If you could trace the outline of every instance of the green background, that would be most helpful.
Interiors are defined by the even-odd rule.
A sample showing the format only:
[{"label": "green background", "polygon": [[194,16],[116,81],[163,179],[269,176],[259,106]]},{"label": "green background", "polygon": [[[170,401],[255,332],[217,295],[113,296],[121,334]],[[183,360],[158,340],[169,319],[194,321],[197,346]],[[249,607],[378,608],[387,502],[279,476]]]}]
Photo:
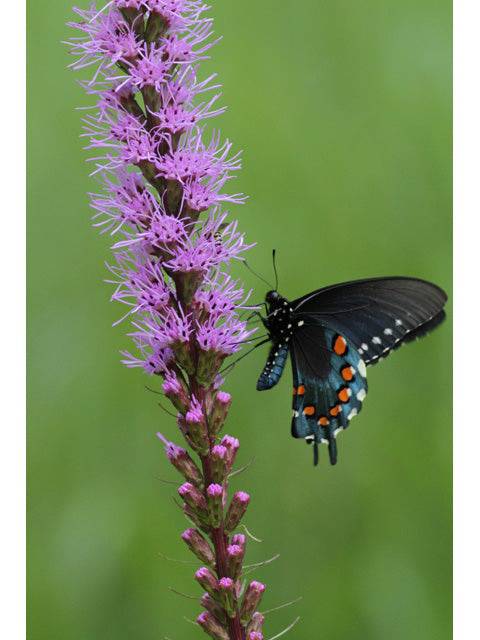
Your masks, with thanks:
[{"label": "green background", "polygon": [[[61,43],[70,33],[63,23],[71,17],[69,1],[29,2],[29,150],[29,538],[29,640],[117,640],[203,637],[184,617],[194,618],[199,606],[166,590],[169,585],[194,596],[200,592],[192,580],[193,565],[171,563],[160,555],[191,560],[178,535],[186,523],[172,501],[175,489],[158,478],[177,480],[153,434],[159,429],[173,437],[176,425],[157,406],[157,398],[143,387],[153,381],[120,365],[118,351],[126,346],[125,327],[110,328],[124,309],[108,303],[111,288],[103,282],[109,242],[91,230],[86,192],[94,189],[79,138],[81,113],[73,109],[88,102],[66,66],[70,59]],[[433,280],[451,292],[451,3],[446,0],[305,0],[298,2],[212,0],[217,33],[225,36],[203,71],[219,71],[228,112],[215,124],[244,151],[244,169],[234,188],[250,194],[248,205],[235,208],[249,239],[258,243],[249,258],[254,267],[271,280],[271,248],[277,247],[281,293],[292,298],[334,281],[383,274],[415,275]],[[400,351],[369,373],[370,392],[361,416],[339,440],[340,460],[336,468],[328,467],[323,448],[320,467],[311,467],[311,449],[290,438],[291,372],[270,393],[258,394],[254,385],[266,354],[260,350],[238,365],[226,384],[235,397],[227,430],[242,439],[241,462],[256,457],[252,468],[232,483],[254,495],[246,524],[264,543],[250,542],[249,559],[256,562],[280,552],[280,559],[255,574],[269,585],[264,606],[271,607],[303,595],[302,602],[267,617],[267,639],[299,615],[303,618],[290,637],[383,640],[451,638],[451,318],[434,336]],[[236,269],[261,299],[265,286],[245,270]]]}]

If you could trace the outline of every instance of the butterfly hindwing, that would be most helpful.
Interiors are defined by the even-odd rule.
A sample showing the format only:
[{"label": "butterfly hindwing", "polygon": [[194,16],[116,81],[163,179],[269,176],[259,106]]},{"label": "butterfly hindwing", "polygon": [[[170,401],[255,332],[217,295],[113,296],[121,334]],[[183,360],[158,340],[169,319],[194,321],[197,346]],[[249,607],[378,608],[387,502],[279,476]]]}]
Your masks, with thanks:
[{"label": "butterfly hindwing", "polygon": [[297,331],[291,349],[291,355],[294,381],[293,400],[292,435],[297,438],[305,438],[307,442],[328,444],[331,464],[336,464],[336,444],[335,439],[339,431],[348,427],[351,419],[360,412],[367,390],[366,367],[355,346],[341,335],[332,330],[319,325],[306,325]]}]

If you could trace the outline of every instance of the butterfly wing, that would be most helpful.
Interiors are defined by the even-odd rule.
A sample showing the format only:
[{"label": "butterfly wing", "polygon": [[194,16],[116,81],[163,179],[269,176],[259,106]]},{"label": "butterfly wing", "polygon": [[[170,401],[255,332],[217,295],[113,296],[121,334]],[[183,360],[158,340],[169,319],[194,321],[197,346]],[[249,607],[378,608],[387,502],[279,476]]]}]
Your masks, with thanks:
[{"label": "butterfly wing", "polygon": [[446,316],[443,309],[447,299],[445,292],[434,284],[419,279],[403,277],[388,277],[353,281],[327,287],[300,298],[292,303],[297,321],[304,321],[306,325],[319,322],[333,329],[354,345],[367,365],[374,364],[402,344],[422,336],[440,324]]},{"label": "butterfly wing", "polygon": [[337,459],[336,438],[339,431],[348,427],[350,420],[360,412],[367,391],[366,366],[354,344],[337,332],[317,322],[317,324],[301,325],[296,331],[290,348],[294,383],[293,396],[292,436],[303,439],[314,444],[314,464],[318,462],[317,444],[322,443],[328,444],[330,463],[335,464]]}]

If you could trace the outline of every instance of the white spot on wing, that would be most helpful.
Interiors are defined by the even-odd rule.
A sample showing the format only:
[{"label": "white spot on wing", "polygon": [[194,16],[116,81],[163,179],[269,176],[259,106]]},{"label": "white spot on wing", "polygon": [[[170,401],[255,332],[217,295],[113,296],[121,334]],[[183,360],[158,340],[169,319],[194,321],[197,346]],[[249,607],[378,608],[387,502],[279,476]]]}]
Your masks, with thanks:
[{"label": "white spot on wing", "polygon": [[358,410],[355,408],[348,414],[347,418],[349,421],[358,414]]},{"label": "white spot on wing", "polygon": [[361,346],[362,350],[364,351],[368,351],[368,345],[365,343],[364,342]]},{"label": "white spot on wing", "polygon": [[393,334],[393,330],[390,328],[385,328],[384,330],[384,334],[388,336]]},{"label": "white spot on wing", "polygon": [[382,341],[378,336],[376,336],[372,338],[372,343],[375,344],[379,345],[383,342]]},{"label": "white spot on wing", "polygon": [[359,401],[362,403],[366,396],[366,392],[365,389],[361,389],[357,394],[356,396]]},{"label": "white spot on wing", "polygon": [[298,325],[299,327],[304,325],[304,321],[302,320],[301,320],[297,323],[297,327]]},{"label": "white spot on wing", "polygon": [[402,320],[398,319],[395,320],[395,325],[398,326],[402,326],[403,323]]},{"label": "white spot on wing", "polygon": [[357,366],[360,374],[363,378],[366,378],[367,374],[365,362],[362,360],[360,360]]}]

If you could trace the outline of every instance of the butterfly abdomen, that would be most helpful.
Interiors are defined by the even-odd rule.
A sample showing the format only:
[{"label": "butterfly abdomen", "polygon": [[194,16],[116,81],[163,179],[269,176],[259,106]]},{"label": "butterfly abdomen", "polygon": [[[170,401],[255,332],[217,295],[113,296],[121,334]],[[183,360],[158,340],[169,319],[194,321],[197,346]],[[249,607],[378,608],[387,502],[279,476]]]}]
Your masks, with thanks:
[{"label": "butterfly abdomen", "polygon": [[271,349],[266,363],[257,383],[257,390],[268,390],[277,384],[284,370],[289,351],[289,347],[285,344],[281,346],[278,344],[274,344]]}]

